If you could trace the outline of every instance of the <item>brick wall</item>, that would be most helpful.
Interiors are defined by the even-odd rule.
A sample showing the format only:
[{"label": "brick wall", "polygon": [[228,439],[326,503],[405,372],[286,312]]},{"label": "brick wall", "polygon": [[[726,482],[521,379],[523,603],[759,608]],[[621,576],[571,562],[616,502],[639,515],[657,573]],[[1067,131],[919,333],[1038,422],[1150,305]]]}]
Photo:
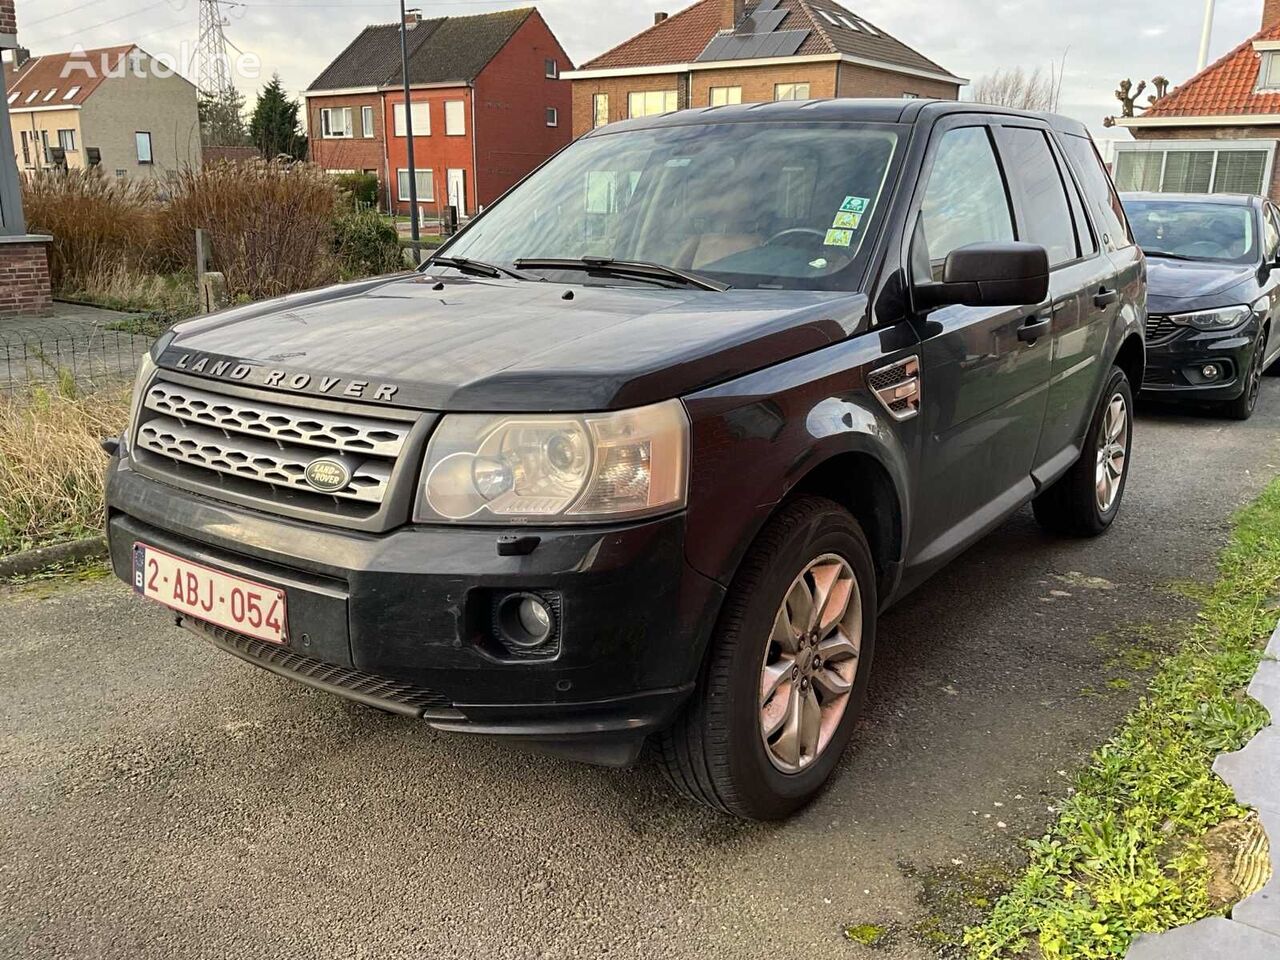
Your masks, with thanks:
[{"label": "brick wall", "polygon": [[48,241],[24,238],[16,242],[0,242],[0,315],[35,314],[49,310],[52,303],[50,277],[48,263]]},{"label": "brick wall", "polygon": [[[327,170],[374,171],[382,184],[386,183],[385,143],[385,119],[381,94],[376,93],[334,96],[311,96],[307,101],[310,142],[310,159]],[[322,137],[321,109],[352,108],[353,137],[328,139]],[[373,137],[364,137],[362,108],[372,107],[374,115]]]},{"label": "brick wall", "polygon": [[[616,122],[628,118],[628,93],[633,92],[671,90],[683,91],[685,75],[673,73],[630,77],[617,77],[572,81],[572,99],[573,131],[575,138],[593,130],[593,98],[597,93],[609,96],[609,122]],[[686,107],[686,103],[681,102],[680,107]]]},{"label": "brick wall", "polygon": [[17,32],[15,6],[15,0],[0,0],[0,36],[5,35],[15,35]]},{"label": "brick wall", "polygon": [[922,78],[850,63],[841,63],[839,67],[838,91],[836,95],[841,97],[882,98],[898,99],[909,93],[921,98],[931,98],[953,100],[958,99],[959,84]]},{"label": "brick wall", "polygon": [[775,100],[775,85],[785,83],[808,83],[810,87],[809,97],[813,99],[824,99],[836,96],[836,71],[834,62],[780,66],[754,67],[698,71],[693,74],[690,107],[705,107],[710,105],[710,92],[713,87],[742,87],[742,103],[769,102]]}]

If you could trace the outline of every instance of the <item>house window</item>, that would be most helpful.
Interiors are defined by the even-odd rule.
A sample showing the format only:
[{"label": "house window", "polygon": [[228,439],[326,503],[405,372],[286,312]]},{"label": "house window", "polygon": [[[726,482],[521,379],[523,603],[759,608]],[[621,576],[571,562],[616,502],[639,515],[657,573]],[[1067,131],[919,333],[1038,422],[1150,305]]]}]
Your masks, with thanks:
[{"label": "house window", "polygon": [[65,152],[76,152],[76,131],[73,129],[60,129],[57,133],[59,145]]},{"label": "house window", "polygon": [[374,108],[371,106],[364,106],[361,111],[362,115],[362,131],[363,137],[367,139],[375,137],[374,116]]},{"label": "house window", "polygon": [[[416,182],[417,198],[420,203],[434,202],[434,186],[433,171],[429,169],[418,169],[416,173]],[[398,196],[400,200],[406,202],[410,201],[410,192],[409,171],[405,169],[397,170],[398,178]]]},{"label": "house window", "polygon": [[709,102],[711,106],[720,106],[742,104],[742,89],[739,85],[735,87],[710,87]]},{"label": "house window", "polygon": [[31,162],[30,147],[28,131],[24,130],[21,133],[21,142],[23,161],[24,166],[31,166]]},{"label": "house window", "polygon": [[20,94],[19,92],[14,92],[9,95],[7,103],[11,105],[19,98]]},{"label": "house window", "polygon": [[[414,137],[430,136],[431,132],[429,104],[425,103],[412,103],[412,122],[414,130]],[[396,104],[394,108],[394,136],[401,138],[406,137],[406,117],[404,104]]]},{"label": "house window", "polygon": [[1116,188],[1122,192],[1156,192],[1266,194],[1267,176],[1275,145],[1251,141],[1225,145],[1214,142],[1181,141],[1168,145],[1139,141],[1139,146],[1117,145],[1115,173]]},{"label": "house window", "polygon": [[592,101],[593,111],[593,127],[597,128],[609,124],[609,94],[595,94]]},{"label": "house window", "polygon": [[636,118],[659,115],[672,112],[678,109],[678,94],[676,90],[634,92],[629,94],[629,117]]},{"label": "house window", "polygon": [[902,95],[902,99],[907,100],[912,100],[921,98],[919,94],[914,92],[904,92]]},{"label": "house window", "polygon": [[546,109],[546,125],[549,127],[558,127],[558,109],[550,107]]},{"label": "house window", "polygon": [[549,58],[545,60],[545,75],[547,78],[558,79],[559,75],[557,60]]},{"label": "house window", "polygon": [[42,101],[44,103],[48,103],[56,96],[57,92],[56,88],[52,89],[46,93]]},{"label": "house window", "polygon": [[35,101],[39,95],[40,91],[37,90],[30,93],[25,100],[25,104],[29,104]]},{"label": "house window", "polygon": [[462,136],[466,135],[465,112],[465,101],[445,101],[445,110],[446,136]]},{"label": "house window", "polygon": [[774,101],[797,101],[810,99],[810,83],[784,83],[775,85]]},{"label": "house window", "polygon": [[1261,56],[1260,70],[1257,90],[1280,90],[1280,51],[1264,51]]},{"label": "house window", "polygon": [[63,101],[69,101],[75,98],[81,90],[81,86],[74,86],[63,96]]},{"label": "house window", "polygon": [[152,140],[152,136],[150,132],[137,132],[135,136],[138,164],[153,164]]},{"label": "house window", "polygon": [[352,108],[347,107],[343,108],[324,108],[320,112],[322,137],[326,139],[339,139],[352,138],[354,134],[352,123]]}]

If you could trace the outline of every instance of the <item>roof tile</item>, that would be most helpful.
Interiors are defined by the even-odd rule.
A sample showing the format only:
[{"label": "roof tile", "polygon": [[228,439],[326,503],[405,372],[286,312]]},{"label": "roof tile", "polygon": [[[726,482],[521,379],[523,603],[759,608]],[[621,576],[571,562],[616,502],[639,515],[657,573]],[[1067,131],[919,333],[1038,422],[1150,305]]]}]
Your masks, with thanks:
[{"label": "roof tile", "polygon": [[[74,51],[32,58],[6,80],[11,110],[41,107],[71,107],[83,105],[108,75],[119,68],[122,58],[137,48],[132,45]],[[74,96],[66,96],[74,90]]]},{"label": "roof tile", "polygon": [[1177,88],[1141,114],[1141,118],[1213,116],[1241,116],[1280,113],[1280,91],[1257,92],[1261,54],[1252,47],[1255,41],[1280,40],[1280,22],[1253,36]]}]

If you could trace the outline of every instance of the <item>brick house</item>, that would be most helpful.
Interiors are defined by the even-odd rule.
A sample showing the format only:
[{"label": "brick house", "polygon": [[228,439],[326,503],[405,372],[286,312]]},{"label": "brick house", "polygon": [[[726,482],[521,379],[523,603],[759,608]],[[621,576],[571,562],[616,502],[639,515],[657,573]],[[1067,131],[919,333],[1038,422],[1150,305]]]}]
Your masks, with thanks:
[{"label": "brick house", "polygon": [[575,136],[613,121],[688,108],[787,99],[866,97],[958,99],[959,88],[968,82],[831,0],[702,0],[674,15],[656,14],[653,26],[567,75],[573,82]]},{"label": "brick house", "polygon": [[1276,162],[1277,144],[1280,140],[1280,0],[1265,0],[1260,31],[1156,102],[1139,117],[1117,119],[1117,125],[1129,129],[1135,140],[1115,142],[1114,174],[1119,190],[1203,193],[1216,192],[1263,194],[1280,201],[1280,175]]},{"label": "brick house", "polygon": [[[409,15],[408,47],[416,173],[420,206],[432,215],[453,204],[465,218],[487,205],[572,138],[572,99],[570,86],[560,75],[573,64],[537,9],[527,8],[483,15],[425,20],[414,10]],[[368,26],[305,92],[312,160],[331,172],[376,172],[386,208],[397,213],[408,213],[409,177],[399,24]]]},{"label": "brick house", "polygon": [[[8,113],[8,96],[6,85],[9,77],[7,69],[0,71],[0,315],[40,313],[52,306],[48,262],[48,247],[51,237],[27,235]],[[0,0],[0,51],[13,51],[17,49],[15,0]]]},{"label": "brick house", "polygon": [[20,48],[7,76],[7,99],[16,160],[27,174],[62,166],[75,170],[99,165],[108,176],[132,179],[160,178],[202,162],[197,87],[134,44],[32,57]]}]

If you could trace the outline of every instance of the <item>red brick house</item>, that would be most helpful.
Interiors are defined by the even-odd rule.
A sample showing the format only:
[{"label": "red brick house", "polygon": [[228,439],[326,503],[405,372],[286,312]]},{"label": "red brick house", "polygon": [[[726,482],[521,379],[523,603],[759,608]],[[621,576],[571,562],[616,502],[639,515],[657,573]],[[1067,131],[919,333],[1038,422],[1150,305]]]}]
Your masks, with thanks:
[{"label": "red brick house", "polygon": [[1277,145],[1280,141],[1280,0],[1264,0],[1261,30],[1155,103],[1138,117],[1117,119],[1117,125],[1131,130],[1134,141],[1117,141],[1114,172],[1118,188],[1127,191],[1256,193],[1280,200],[1280,177],[1276,162]]},{"label": "red brick house", "polygon": [[[572,99],[570,85],[560,75],[573,64],[537,9],[527,8],[484,15],[423,20],[417,12],[410,12],[408,43],[415,159],[420,206],[432,215],[453,204],[465,218],[488,204],[572,138]],[[368,26],[306,91],[311,158],[332,172],[365,172],[378,174],[385,206],[398,213],[408,213],[409,177],[399,24]]]},{"label": "red brick house", "polygon": [[967,82],[832,0],[701,0],[674,15],[656,14],[654,26],[567,74],[573,82],[575,136],[612,121],[688,108],[789,99],[869,97],[958,99],[959,88]]},{"label": "red brick house", "polygon": [[[0,70],[0,315],[38,313],[47,310],[51,304],[50,278],[48,260],[49,237],[28,235],[23,214],[17,167],[8,109],[9,96],[6,85],[10,72],[7,66]],[[15,50],[17,46],[17,28],[14,0],[0,0],[0,50]]]}]

